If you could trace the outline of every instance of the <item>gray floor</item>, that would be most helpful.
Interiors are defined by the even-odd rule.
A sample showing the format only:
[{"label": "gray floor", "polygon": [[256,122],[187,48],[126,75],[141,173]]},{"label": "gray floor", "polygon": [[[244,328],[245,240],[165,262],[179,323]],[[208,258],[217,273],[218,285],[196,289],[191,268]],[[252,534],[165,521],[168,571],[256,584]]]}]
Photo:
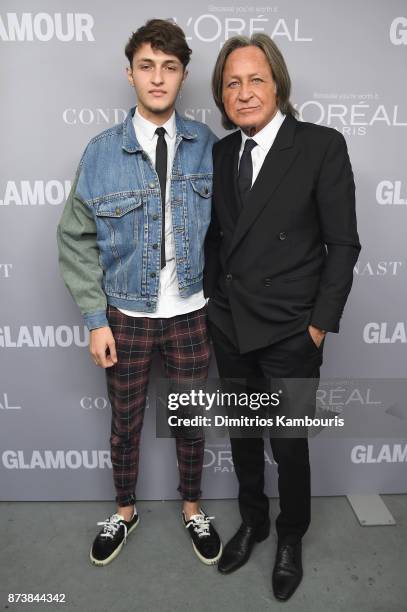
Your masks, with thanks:
[{"label": "gray floor", "polygon": [[[187,535],[180,522],[178,502],[138,502],[140,523],[117,559],[106,568],[94,568],[88,561],[89,546],[98,529],[95,523],[109,514],[114,506],[107,502],[1,503],[0,610],[80,610],[85,612],[130,611],[134,610],[142,612],[187,610],[191,612],[281,610],[287,612],[407,612],[407,495],[385,495],[383,499],[397,522],[397,526],[379,527],[360,527],[345,497],[313,498],[313,523],[303,542],[304,580],[289,602],[279,603],[272,598],[270,578],[275,548],[275,535],[256,547],[248,564],[232,575],[222,577],[214,567],[206,567],[195,557]],[[216,516],[216,524],[224,542],[228,540],[240,522],[235,501],[215,500],[206,502],[205,509]],[[66,604],[7,604],[8,592],[21,593],[66,593]],[[271,507],[274,517],[277,510],[277,500],[272,500]]]}]

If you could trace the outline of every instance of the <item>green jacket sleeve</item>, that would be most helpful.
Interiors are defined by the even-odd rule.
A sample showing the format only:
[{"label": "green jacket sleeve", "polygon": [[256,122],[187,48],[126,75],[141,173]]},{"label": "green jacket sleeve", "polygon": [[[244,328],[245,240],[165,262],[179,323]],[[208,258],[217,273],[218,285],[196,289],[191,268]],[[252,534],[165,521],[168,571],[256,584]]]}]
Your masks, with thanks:
[{"label": "green jacket sleeve", "polygon": [[87,326],[89,330],[109,325],[106,315],[107,302],[105,293],[102,286],[103,272],[99,259],[99,251],[96,239],[96,225],[91,211],[88,206],[80,197],[76,190],[80,172],[79,168],[77,173],[57,228],[57,240],[59,256],[59,266],[64,282],[83,315]]}]

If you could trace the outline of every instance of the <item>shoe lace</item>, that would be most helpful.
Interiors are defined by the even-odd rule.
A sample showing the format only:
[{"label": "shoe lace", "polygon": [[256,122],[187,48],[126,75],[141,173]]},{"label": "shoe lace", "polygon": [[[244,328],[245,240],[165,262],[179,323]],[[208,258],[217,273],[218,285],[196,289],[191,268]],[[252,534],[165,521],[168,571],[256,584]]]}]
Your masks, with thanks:
[{"label": "shoe lace", "polygon": [[124,528],[124,543],[126,542],[127,536],[127,527],[123,521],[122,517],[116,513],[110,516],[107,520],[103,521],[97,523],[97,525],[103,526],[103,532],[99,535],[102,537],[113,539],[117,532],[121,526]]},{"label": "shoe lace", "polygon": [[280,552],[280,566],[286,567],[291,565],[292,561],[292,547],[289,545],[282,545],[279,552]]},{"label": "shoe lace", "polygon": [[199,538],[205,537],[210,535],[210,521],[214,519],[214,516],[208,516],[201,514],[198,514],[191,516],[189,520],[186,524],[187,529],[191,524],[193,527],[193,531],[197,534]]}]

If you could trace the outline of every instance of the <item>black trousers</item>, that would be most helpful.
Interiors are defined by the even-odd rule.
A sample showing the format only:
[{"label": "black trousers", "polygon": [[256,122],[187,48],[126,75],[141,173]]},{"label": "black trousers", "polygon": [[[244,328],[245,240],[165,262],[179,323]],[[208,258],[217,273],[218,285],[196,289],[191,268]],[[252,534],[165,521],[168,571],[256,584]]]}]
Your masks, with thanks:
[{"label": "black trousers", "polygon": [[[319,369],[322,363],[323,341],[320,347],[316,346],[307,330],[269,346],[241,355],[238,349],[215,324],[209,323],[220,378],[258,379],[265,378],[309,378],[316,379],[315,388],[319,377]],[[274,459],[278,465],[278,486],[280,502],[280,512],[276,519],[276,529],[279,540],[296,542],[304,535],[310,525],[310,471],[308,441],[306,437],[270,437],[271,447]],[[259,526],[269,519],[269,499],[264,493],[264,438],[235,438],[231,437],[232,454],[236,473],[239,483],[239,507],[243,522],[252,526]]]}]

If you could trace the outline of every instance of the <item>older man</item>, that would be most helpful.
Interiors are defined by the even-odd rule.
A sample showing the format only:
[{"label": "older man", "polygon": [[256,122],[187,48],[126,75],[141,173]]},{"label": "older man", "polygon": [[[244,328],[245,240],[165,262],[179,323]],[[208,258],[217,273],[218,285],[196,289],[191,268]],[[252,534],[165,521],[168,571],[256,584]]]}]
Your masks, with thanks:
[{"label": "older man", "polygon": [[[326,332],[339,332],[339,323],[352,283],[353,271],[360,249],[356,223],[353,175],[344,138],[334,129],[297,121],[295,110],[290,102],[290,79],[284,59],[273,41],[266,34],[254,34],[250,39],[240,36],[229,39],[220,52],[213,74],[213,93],[226,129],[240,128],[214,145],[214,207],[206,244],[205,292],[209,296],[208,315],[220,377],[270,379],[276,377],[318,379]],[[278,543],[272,579],[276,599],[285,600],[292,595],[302,578],[301,541],[310,523],[310,470],[307,437],[272,437],[271,448],[278,467],[278,484],[281,510],[276,520]],[[248,560],[254,544],[268,538],[270,527],[268,499],[264,493],[264,443],[261,437],[231,438],[233,458],[239,485],[239,502],[242,524],[224,550],[217,569],[223,573],[233,572]]]}]

